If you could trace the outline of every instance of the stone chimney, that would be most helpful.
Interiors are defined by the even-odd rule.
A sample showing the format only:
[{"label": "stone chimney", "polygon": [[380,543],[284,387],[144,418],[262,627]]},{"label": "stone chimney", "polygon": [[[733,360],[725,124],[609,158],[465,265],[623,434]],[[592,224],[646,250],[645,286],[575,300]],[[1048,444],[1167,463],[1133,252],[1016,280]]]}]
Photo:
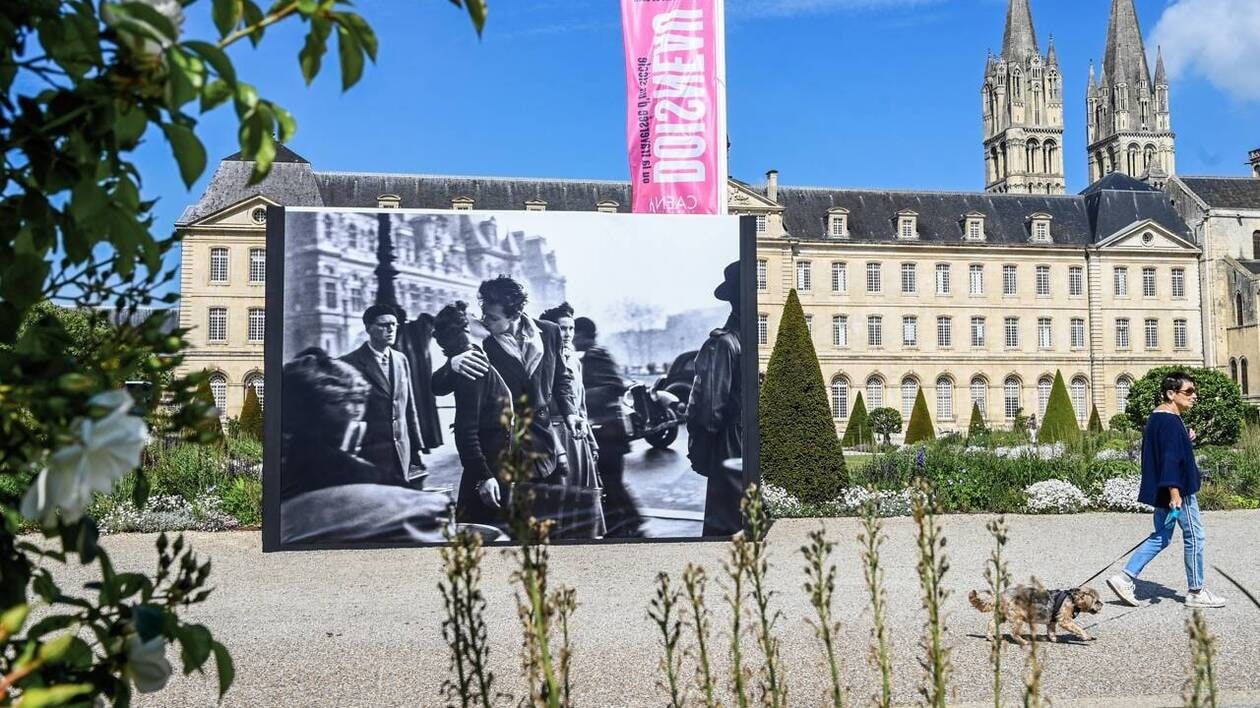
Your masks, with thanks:
[{"label": "stone chimney", "polygon": [[771,201],[777,203],[778,189],[778,170],[772,169],[766,173],[766,197]]},{"label": "stone chimney", "polygon": [[1252,177],[1260,179],[1260,148],[1249,151],[1249,161],[1252,171]]}]

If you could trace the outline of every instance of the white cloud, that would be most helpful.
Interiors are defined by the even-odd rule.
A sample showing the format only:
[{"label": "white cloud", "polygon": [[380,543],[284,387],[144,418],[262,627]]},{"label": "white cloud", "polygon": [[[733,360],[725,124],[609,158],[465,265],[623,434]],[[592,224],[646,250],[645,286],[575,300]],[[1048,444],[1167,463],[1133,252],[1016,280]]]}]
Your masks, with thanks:
[{"label": "white cloud", "polygon": [[1241,100],[1260,101],[1260,3],[1255,0],[1174,0],[1165,10],[1155,27],[1149,43],[1161,46],[1170,77],[1201,76],[1220,89]]},{"label": "white cloud", "polygon": [[736,19],[742,19],[772,17],[789,17],[851,11],[894,9],[932,5],[942,2],[944,0],[727,0],[727,16]]}]

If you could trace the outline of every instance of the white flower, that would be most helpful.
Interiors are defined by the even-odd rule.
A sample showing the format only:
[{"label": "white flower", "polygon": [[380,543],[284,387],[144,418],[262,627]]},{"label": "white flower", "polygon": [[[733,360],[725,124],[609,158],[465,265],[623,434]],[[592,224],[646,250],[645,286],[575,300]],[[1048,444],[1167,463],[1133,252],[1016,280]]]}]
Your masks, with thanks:
[{"label": "white flower", "polygon": [[1024,491],[1028,498],[1027,508],[1030,513],[1073,513],[1083,510],[1088,504],[1088,499],[1084,493],[1074,485],[1064,480],[1051,479],[1035,483],[1027,487]]},{"label": "white flower", "polygon": [[147,641],[142,641],[138,634],[132,634],[126,639],[127,659],[125,672],[129,675],[138,691],[142,693],[156,692],[164,688],[172,673],[172,666],[166,658],[166,642],[164,637],[159,635]]},{"label": "white flower", "polygon": [[131,415],[132,399],[128,393],[120,390],[106,392],[93,397],[90,402],[95,406],[107,408],[110,412],[98,419],[76,419],[72,425],[77,441],[58,450],[49,457],[48,462],[24,497],[21,510],[25,517],[49,525],[54,524],[58,509],[67,523],[77,521],[92,499],[93,492],[109,493],[116,481],[139,464],[141,453],[148,439],[147,425],[141,418]]},{"label": "white flower", "polygon": [[1130,476],[1109,479],[1104,483],[1102,493],[1098,500],[1098,505],[1113,511],[1148,512],[1152,510],[1150,506],[1142,503],[1137,500],[1141,482],[1141,476]]}]

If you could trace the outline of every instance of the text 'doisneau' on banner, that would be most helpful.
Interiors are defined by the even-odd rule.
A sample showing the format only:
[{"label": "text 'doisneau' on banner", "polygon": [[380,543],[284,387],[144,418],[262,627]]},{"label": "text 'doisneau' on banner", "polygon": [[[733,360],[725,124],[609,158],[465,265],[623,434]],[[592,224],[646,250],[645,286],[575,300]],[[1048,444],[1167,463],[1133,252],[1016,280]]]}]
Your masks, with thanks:
[{"label": "text 'doisneau' on banner", "polygon": [[725,175],[724,64],[722,14],[722,0],[621,0],[627,76],[627,144],[633,199],[632,210],[637,213],[713,214],[724,213]]}]

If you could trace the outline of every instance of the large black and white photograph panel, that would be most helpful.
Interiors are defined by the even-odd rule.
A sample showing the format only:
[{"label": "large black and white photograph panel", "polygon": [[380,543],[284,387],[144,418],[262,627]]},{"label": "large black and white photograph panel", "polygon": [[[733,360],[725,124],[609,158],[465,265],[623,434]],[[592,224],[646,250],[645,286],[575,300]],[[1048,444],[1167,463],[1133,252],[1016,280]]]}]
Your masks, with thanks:
[{"label": "large black and white photograph panel", "polygon": [[453,529],[474,529],[487,541],[509,541],[522,533],[519,522],[528,517],[550,521],[550,538],[572,540],[728,537],[742,529],[740,502],[746,483],[743,460],[745,409],[746,347],[740,302],[752,302],[752,283],[741,282],[739,218],[564,212],[287,209],[272,237],[282,239],[283,284],[268,294],[282,315],[281,336],[267,339],[269,365],[279,368],[280,424],[270,426],[268,445],[280,450],[267,464],[269,506],[283,548],[441,543]]}]

